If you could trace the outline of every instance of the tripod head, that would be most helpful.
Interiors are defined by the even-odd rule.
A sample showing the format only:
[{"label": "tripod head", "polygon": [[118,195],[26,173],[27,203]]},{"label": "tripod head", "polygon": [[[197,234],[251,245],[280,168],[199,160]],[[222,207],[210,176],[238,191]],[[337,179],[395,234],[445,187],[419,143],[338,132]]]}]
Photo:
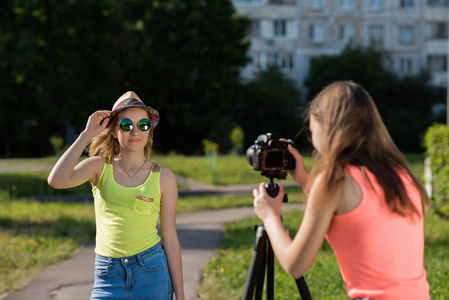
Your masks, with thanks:
[{"label": "tripod head", "polygon": [[[278,195],[280,189],[278,184],[276,183],[274,183],[274,178],[285,179],[286,177],[286,171],[285,173],[284,171],[285,175],[279,174],[278,176],[278,173],[274,174],[276,176],[272,176],[270,175],[274,175],[270,173],[269,176],[266,175],[265,172],[262,172],[262,175],[264,175],[268,177],[269,177],[270,181],[269,183],[265,183],[265,188],[267,191],[268,195],[269,195],[274,198],[275,197]],[[283,202],[286,203],[288,202],[288,197],[286,193],[285,193],[283,198]],[[278,177],[280,176],[285,176],[282,178]]]}]

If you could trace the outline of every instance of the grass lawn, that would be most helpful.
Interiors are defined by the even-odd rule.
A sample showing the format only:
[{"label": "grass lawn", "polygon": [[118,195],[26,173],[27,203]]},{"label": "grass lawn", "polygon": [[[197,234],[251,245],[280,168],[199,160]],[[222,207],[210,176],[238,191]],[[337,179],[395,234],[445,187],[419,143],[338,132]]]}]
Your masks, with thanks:
[{"label": "grass lawn", "polygon": [[[165,156],[154,154],[151,159],[160,163],[164,166],[171,169],[174,173],[190,178],[207,183],[221,185],[226,185],[246,183],[257,183],[268,179],[261,176],[259,172],[253,170],[246,160],[246,156],[218,155],[217,162],[217,169],[213,170],[208,166],[207,159],[203,156],[194,156],[172,155]],[[11,198],[16,198],[38,196],[65,195],[71,194],[72,195],[87,194],[91,193],[91,185],[87,183],[75,188],[59,190],[54,189],[48,185],[46,180],[50,171],[24,171],[13,173],[0,173],[0,190],[4,190],[8,192]],[[47,157],[40,159],[18,159],[10,160],[0,159],[0,167],[15,165],[42,165],[55,164],[57,157]],[[421,180],[424,173],[424,157],[420,154],[411,154],[407,156],[412,172]],[[310,169],[312,162],[310,156],[304,156],[306,166]],[[286,180],[291,180],[289,176]]]},{"label": "grass lawn", "polygon": [[82,245],[93,240],[95,235],[94,211],[92,204],[51,203],[23,202],[16,202],[8,203],[3,197],[0,206],[0,259],[0,299],[8,292],[18,289],[30,278],[51,265],[68,258]]},{"label": "grass lawn", "polygon": [[[261,222],[256,218],[252,218],[226,224],[226,235],[219,247],[213,260],[207,264],[203,276],[204,280],[200,290],[201,299],[241,299],[254,247],[255,235],[252,226]],[[435,215],[429,215],[425,221],[425,240],[426,244],[425,253],[425,266],[428,273],[428,278],[431,288],[431,299],[446,299],[449,294],[449,260],[448,256],[449,242],[449,220],[441,218]],[[324,243],[310,271],[306,274],[305,278],[314,299],[348,299],[345,292],[345,287],[340,275],[338,267],[332,250],[328,244]],[[275,270],[275,299],[282,300],[300,299],[294,280],[287,275],[276,261]],[[302,211],[292,211],[283,214],[284,225],[289,229],[290,235],[294,236],[302,218]]]},{"label": "grass lawn", "polygon": [[[0,299],[8,293],[19,288],[31,278],[51,265],[68,258],[84,244],[93,241],[95,236],[95,221],[93,203],[64,203],[60,202],[50,203],[44,203],[20,201],[14,201],[10,202],[7,193],[3,192],[0,196],[0,258]],[[235,196],[231,197],[207,196],[184,197],[179,199],[178,208],[178,213],[222,208],[248,206],[252,205],[252,198],[249,191],[248,195]],[[293,189],[288,187],[289,202],[298,202],[304,200],[299,188]]]},{"label": "grass lawn", "polygon": [[[67,194],[78,194],[91,193],[89,183],[76,189],[54,190],[46,184],[47,171],[28,171],[15,173],[0,173],[0,258],[0,299],[7,293],[19,288],[30,278],[51,265],[69,257],[82,245],[94,239],[95,231],[93,203],[43,203],[19,201],[10,202],[10,198]],[[247,262],[251,254],[254,241],[254,233],[251,228],[258,220],[246,220],[227,225],[228,234],[215,258],[207,268],[205,282],[201,289],[205,299],[214,299],[215,295],[222,295],[226,292],[242,295],[238,288],[243,288],[246,277]],[[201,181],[220,184],[253,183],[267,180],[247,164],[245,157],[225,156],[218,156],[216,172],[206,168],[206,159],[202,157],[188,157],[177,155],[161,156],[155,155],[152,159],[171,169],[176,173]],[[440,299],[438,295],[448,295],[448,271],[447,254],[440,249],[447,249],[449,245],[447,221],[433,216],[427,219],[426,228],[427,240],[426,265],[429,271],[429,278],[432,278],[433,299]],[[209,196],[179,198],[178,213],[202,210],[246,206],[252,206],[251,190],[246,195],[231,197]],[[343,288],[339,280],[338,271],[334,272],[332,264],[334,260],[330,249],[325,247],[319,256],[323,259],[316,262],[307,279],[314,293],[321,288],[313,288],[313,284],[320,282],[319,286],[330,286],[329,294],[338,293]],[[14,165],[41,165],[54,163],[57,158],[23,159],[13,160]],[[407,156],[413,171],[420,179],[423,173],[423,157],[420,155]],[[290,228],[290,232],[295,232],[299,224],[298,214],[287,214],[283,217]],[[301,202],[304,197],[299,188],[288,188],[289,202]],[[294,287],[294,283],[282,273],[275,276],[289,284]],[[214,266],[228,256],[232,258],[231,262]],[[0,160],[0,168],[12,163],[8,160]],[[277,296],[282,290],[291,295],[291,290],[286,287],[276,291]],[[310,166],[310,158],[306,157],[306,164]],[[227,287],[235,284],[235,288]],[[232,296],[228,300],[237,298]]]}]

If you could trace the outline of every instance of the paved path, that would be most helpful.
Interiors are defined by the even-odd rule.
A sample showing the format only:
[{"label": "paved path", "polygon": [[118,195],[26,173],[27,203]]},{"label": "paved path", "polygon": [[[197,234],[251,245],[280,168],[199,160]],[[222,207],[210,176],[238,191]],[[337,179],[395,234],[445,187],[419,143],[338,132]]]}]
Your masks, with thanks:
[{"label": "paved path", "polygon": [[[182,250],[183,272],[186,300],[193,300],[198,299],[197,288],[201,282],[203,269],[213,256],[216,248],[224,235],[224,223],[244,218],[254,216],[254,210],[250,207],[246,208],[238,208],[180,214],[177,219],[178,232]],[[22,289],[7,296],[4,300],[84,300],[89,299],[93,284],[94,245],[87,245],[79,250],[72,258],[51,267],[33,279]],[[284,210],[301,206],[293,204],[283,205]]]},{"label": "paved path", "polygon": [[[182,254],[184,284],[186,300],[193,300],[198,299],[197,288],[201,282],[203,269],[213,256],[216,249],[224,235],[224,223],[239,220],[243,218],[255,216],[252,206],[245,208],[236,208],[180,214],[177,217],[177,225]],[[92,244],[81,248],[72,258],[52,266],[48,269],[34,278],[20,290],[9,295],[3,300],[84,300],[89,299],[93,284],[94,248]],[[258,185],[254,184],[231,186],[215,186],[180,177],[178,179],[187,189],[180,191],[180,195],[193,194],[246,194],[252,198],[252,189]],[[303,207],[298,204],[283,204],[283,210]],[[284,180],[281,184],[285,186],[293,184]],[[266,179],[261,176],[261,180]]]}]

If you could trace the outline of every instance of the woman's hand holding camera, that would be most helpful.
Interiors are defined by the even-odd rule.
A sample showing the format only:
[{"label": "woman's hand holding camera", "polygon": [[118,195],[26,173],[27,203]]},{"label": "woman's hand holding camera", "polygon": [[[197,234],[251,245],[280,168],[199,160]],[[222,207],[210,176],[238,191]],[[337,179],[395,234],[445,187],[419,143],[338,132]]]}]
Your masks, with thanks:
[{"label": "woman's hand holding camera", "polygon": [[253,189],[254,202],[253,203],[256,215],[265,223],[268,218],[273,217],[279,217],[280,215],[281,209],[284,193],[282,186],[279,186],[279,191],[276,197],[271,197],[268,193],[265,187],[265,183],[261,183],[258,188]]},{"label": "woman's hand holding camera", "polygon": [[[288,170],[288,173],[293,179],[296,182],[300,185],[305,189],[307,185],[307,182],[309,178],[309,173],[306,167],[305,166],[303,158],[296,148],[291,145],[288,145],[288,150],[292,155],[294,158],[296,162],[295,169],[293,170]],[[307,192],[309,191],[304,191]]]}]

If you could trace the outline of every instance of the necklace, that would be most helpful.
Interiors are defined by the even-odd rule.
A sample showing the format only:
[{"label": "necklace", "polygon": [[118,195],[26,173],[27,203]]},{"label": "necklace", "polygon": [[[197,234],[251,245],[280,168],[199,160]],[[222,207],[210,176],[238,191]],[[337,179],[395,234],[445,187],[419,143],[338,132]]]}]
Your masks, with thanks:
[{"label": "necklace", "polygon": [[128,176],[128,177],[132,179],[141,169],[145,164],[147,160],[147,158],[145,158],[145,161],[143,163],[135,173],[131,176],[129,174],[122,164],[121,162],[121,158],[119,161],[119,165],[120,164],[122,168]]}]

